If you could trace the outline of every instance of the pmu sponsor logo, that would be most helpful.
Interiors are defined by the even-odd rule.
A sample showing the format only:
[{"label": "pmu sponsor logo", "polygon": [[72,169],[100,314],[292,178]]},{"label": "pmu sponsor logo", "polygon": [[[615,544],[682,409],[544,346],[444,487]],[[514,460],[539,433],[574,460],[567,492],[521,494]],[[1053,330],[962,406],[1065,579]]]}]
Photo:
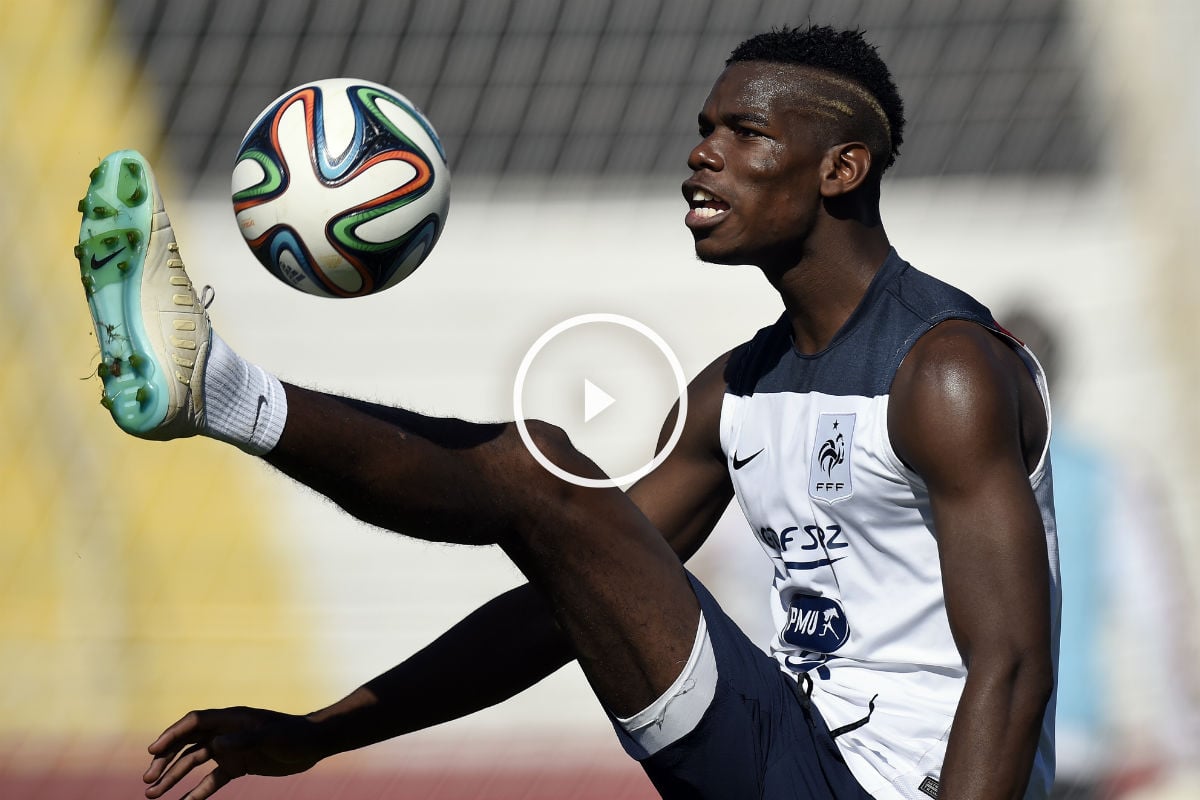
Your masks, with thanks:
[{"label": "pmu sponsor logo", "polygon": [[812,499],[832,502],[850,497],[853,492],[850,454],[853,442],[856,413],[823,413],[819,416],[810,463],[808,492]]},{"label": "pmu sponsor logo", "polygon": [[832,653],[845,644],[849,635],[849,626],[844,610],[836,600],[826,597],[797,594],[792,598],[787,621],[781,633],[781,639],[806,651],[820,653]]}]

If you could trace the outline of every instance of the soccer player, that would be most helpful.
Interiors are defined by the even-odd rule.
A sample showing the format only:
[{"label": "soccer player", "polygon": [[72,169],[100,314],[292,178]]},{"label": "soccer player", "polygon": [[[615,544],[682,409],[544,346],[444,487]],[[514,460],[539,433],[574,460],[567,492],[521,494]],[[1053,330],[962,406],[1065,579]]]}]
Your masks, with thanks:
[{"label": "soccer player", "polygon": [[[1050,423],[1042,371],[1030,353],[969,296],[909,266],[890,245],[879,216],[880,180],[902,143],[903,106],[886,67],[861,34],[817,26],[764,33],[737,47],[704,103],[683,189],[698,257],[708,262],[756,265],[783,297],[782,318],[704,369],[688,387],[689,413],[680,442],[660,467],[628,490],[583,488],[558,480],[534,461],[512,426],[437,419],[286,385],[242,359],[211,331],[204,305],[190,286],[148,166],[129,150],[106,158],[89,189],[79,252],[103,354],[108,405],[121,428],[148,439],[206,435],[233,443],[332,499],[362,520],[415,538],[501,546],[530,581],[479,609],[424,650],[325,709],[301,717],[248,708],[193,711],[168,728],[150,747],[147,796],[156,799],[212,760],[187,797],[206,798],[239,775],[297,773],[329,755],[452,719],[511,696],[576,658],[628,750],[665,798],[1033,798],[1047,796],[1053,768],[1052,718],[1058,591],[1047,445]],[[748,640],[684,567],[735,495],[774,566],[776,634],[768,656]],[[600,471],[549,424],[529,423],[536,442],[556,463],[580,476],[601,477]],[[490,656],[485,679],[474,671],[479,651]],[[151,358],[163,379],[142,378]]]}]

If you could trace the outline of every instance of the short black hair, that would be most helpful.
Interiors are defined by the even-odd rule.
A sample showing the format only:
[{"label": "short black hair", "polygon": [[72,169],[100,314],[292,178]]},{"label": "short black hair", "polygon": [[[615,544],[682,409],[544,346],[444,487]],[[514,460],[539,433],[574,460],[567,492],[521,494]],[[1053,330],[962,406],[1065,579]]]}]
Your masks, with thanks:
[{"label": "short black hair", "polygon": [[782,27],[755,36],[737,45],[726,62],[727,66],[736,62],[757,61],[805,66],[825,71],[857,84],[878,104],[877,115],[882,124],[877,127],[878,133],[887,136],[887,142],[881,136],[866,138],[879,138],[880,148],[888,151],[879,174],[892,165],[899,154],[905,122],[903,102],[889,70],[874,45],[867,41],[861,30],[840,30],[829,26],[811,25],[806,27]]}]

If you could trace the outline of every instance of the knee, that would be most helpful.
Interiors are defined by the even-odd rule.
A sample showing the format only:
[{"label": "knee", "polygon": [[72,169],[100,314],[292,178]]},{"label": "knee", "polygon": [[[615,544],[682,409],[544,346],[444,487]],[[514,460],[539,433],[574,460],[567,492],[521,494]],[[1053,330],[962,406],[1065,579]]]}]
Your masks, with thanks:
[{"label": "knee", "polygon": [[559,476],[550,470],[544,462],[548,462],[568,474],[586,478],[604,479],[604,474],[593,462],[574,447],[568,434],[561,427],[539,420],[526,420],[524,436],[515,423],[509,425],[503,438],[505,454],[496,464],[503,473],[497,477],[509,490],[510,496],[523,497],[527,501],[519,505],[543,516],[555,509],[564,509],[579,501],[578,495],[589,490]]},{"label": "knee", "polygon": [[515,422],[511,427],[510,442],[518,449],[517,458],[522,464],[519,479],[533,481],[535,485],[560,484],[567,488],[575,485],[556,476],[543,462],[547,461],[567,473],[588,478],[604,478],[603,473],[590,459],[576,449],[566,431],[560,427],[541,420],[532,419],[525,422],[526,435],[522,436]]},{"label": "knee", "polygon": [[535,448],[549,458],[555,455],[574,450],[568,434],[564,429],[554,424],[537,419],[530,419],[525,422],[527,437],[521,437],[517,425],[513,423],[513,429],[527,451],[531,447]]},{"label": "knee", "polygon": [[526,420],[524,436],[515,423],[509,425],[503,437],[505,454],[495,465],[504,473],[496,476],[505,499],[497,504],[501,507],[498,543],[525,570],[532,552],[559,552],[564,535],[576,538],[596,529],[596,524],[581,525],[581,518],[594,520],[593,513],[601,498],[596,490],[569,481],[551,471],[544,461],[571,475],[590,478],[603,478],[604,474],[593,462],[575,448],[567,432],[558,426],[539,420]]}]

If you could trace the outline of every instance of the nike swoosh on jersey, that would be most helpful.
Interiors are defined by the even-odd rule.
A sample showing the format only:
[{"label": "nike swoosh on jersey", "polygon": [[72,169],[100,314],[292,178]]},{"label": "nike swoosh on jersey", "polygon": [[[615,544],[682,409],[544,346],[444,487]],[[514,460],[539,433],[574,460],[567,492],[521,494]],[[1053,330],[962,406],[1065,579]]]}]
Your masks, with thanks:
[{"label": "nike swoosh on jersey", "polygon": [[734,470],[739,470],[763,452],[764,452],[765,448],[764,448],[743,459],[739,459],[735,450],[732,465]]}]

